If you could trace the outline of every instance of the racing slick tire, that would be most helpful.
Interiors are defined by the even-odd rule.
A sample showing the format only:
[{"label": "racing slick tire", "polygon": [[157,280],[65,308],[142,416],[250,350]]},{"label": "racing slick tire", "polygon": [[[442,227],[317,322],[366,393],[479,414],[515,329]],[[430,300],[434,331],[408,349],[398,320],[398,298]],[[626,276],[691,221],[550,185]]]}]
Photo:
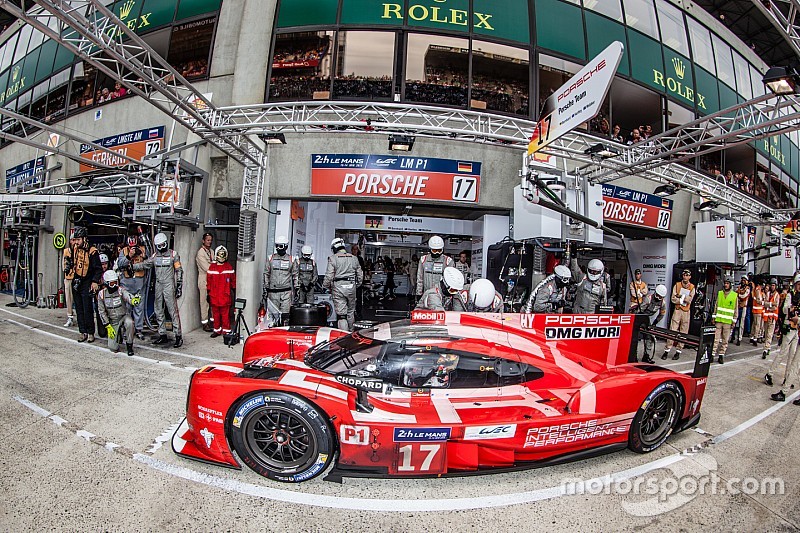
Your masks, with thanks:
[{"label": "racing slick tire", "polygon": [[231,408],[231,442],[243,463],[262,476],[281,482],[295,483],[311,479],[324,472],[333,459],[336,449],[335,437],[327,421],[328,417],[315,406],[298,396],[280,392],[261,392],[245,396]]},{"label": "racing slick tire", "polygon": [[683,391],[677,383],[672,381],[668,381],[658,385],[645,399],[638,410],[631,424],[629,435],[629,448],[633,451],[639,453],[645,453],[653,451],[663,444],[672,432],[679,418],[683,403]]}]

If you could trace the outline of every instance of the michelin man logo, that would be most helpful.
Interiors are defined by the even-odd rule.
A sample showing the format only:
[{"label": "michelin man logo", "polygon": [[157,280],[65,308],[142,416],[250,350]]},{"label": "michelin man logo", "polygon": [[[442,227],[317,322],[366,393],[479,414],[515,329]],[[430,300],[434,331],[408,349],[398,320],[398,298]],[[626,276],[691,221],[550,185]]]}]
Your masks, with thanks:
[{"label": "michelin man logo", "polygon": [[208,430],[207,428],[203,428],[200,432],[201,436],[204,438],[207,448],[211,448],[210,447],[214,438],[215,437],[213,433]]}]

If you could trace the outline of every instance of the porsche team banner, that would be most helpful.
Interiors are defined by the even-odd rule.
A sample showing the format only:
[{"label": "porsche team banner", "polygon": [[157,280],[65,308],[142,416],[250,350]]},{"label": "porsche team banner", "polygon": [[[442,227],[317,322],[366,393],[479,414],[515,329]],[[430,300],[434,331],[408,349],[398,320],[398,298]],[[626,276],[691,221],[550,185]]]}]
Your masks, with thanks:
[{"label": "porsche team banner", "polygon": [[596,116],[604,100],[621,59],[624,47],[619,41],[615,41],[604,50],[551,95],[546,100],[526,151],[529,155],[538,151],[584,122]]},{"label": "porsche team banner", "polygon": [[6,191],[10,193],[15,193],[24,188],[42,183],[44,177],[45,161],[45,157],[40,157],[36,159],[31,160],[6,170]]},{"label": "porsche team banner", "polygon": [[[144,156],[157,152],[163,148],[165,126],[160,126],[131,132],[123,133],[92,141],[97,144],[127,157],[141,160]],[[121,167],[129,163],[125,157],[116,156],[100,150],[95,150],[91,145],[81,144],[80,151],[80,157],[88,161],[80,164],[80,173],[97,169],[89,163],[93,161],[107,166],[116,167]]]},{"label": "porsche team banner", "polygon": [[666,231],[670,230],[671,222],[672,200],[646,193],[618,186],[604,184],[602,191],[604,203],[603,216],[604,222],[614,222],[651,228]]},{"label": "porsche team banner", "polygon": [[345,154],[312,154],[311,177],[311,195],[346,197],[364,197],[477,203],[479,198],[481,162],[387,155]]}]

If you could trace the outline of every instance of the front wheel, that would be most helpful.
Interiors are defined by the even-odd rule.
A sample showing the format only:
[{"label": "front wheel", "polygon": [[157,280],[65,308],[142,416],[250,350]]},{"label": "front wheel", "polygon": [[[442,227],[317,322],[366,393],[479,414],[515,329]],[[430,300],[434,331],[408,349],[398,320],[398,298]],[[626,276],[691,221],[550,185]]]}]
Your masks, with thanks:
[{"label": "front wheel", "polygon": [[314,406],[300,397],[280,392],[260,393],[246,396],[231,409],[231,439],[234,448],[244,463],[260,475],[282,482],[302,482],[317,476],[325,470],[333,458],[335,450],[335,441],[325,415]]},{"label": "front wheel", "polygon": [[646,453],[652,451],[661,446],[671,433],[677,421],[683,401],[683,392],[677,383],[670,381],[661,384],[648,395],[637,412],[631,425],[629,436],[629,448],[638,453]]}]

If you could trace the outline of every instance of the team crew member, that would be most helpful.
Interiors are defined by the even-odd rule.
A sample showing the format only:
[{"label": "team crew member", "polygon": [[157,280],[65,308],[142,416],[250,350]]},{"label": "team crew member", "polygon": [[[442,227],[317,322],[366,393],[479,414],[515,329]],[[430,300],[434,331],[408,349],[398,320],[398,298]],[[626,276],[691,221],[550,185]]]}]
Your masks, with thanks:
[{"label": "team crew member", "polygon": [[464,311],[467,309],[466,304],[463,300],[461,292],[464,286],[464,278],[462,273],[454,267],[446,267],[444,271],[438,287],[434,287],[424,292],[415,309],[425,310],[442,311]]},{"label": "team crew member", "polygon": [[716,352],[718,364],[723,364],[731,332],[732,325],[737,319],[739,309],[738,306],[738,293],[732,290],[732,277],[726,276],[723,283],[723,289],[718,292],[712,316],[715,323],[715,334],[714,343],[712,346],[712,361]]},{"label": "team crew member", "polygon": [[472,266],[468,263],[467,257],[467,253],[463,250],[459,255],[459,259],[454,265],[462,274],[467,284],[471,283],[474,278],[474,270]]},{"label": "team crew member", "polygon": [[[645,314],[650,317],[650,323],[653,327],[662,320],[666,313],[666,301],[667,289],[664,285],[658,284],[653,293],[646,294],[642,299],[642,303],[638,306],[638,313]],[[655,362],[653,358],[655,350],[655,338],[652,334],[645,332],[640,332],[639,339],[644,341],[644,352],[642,361],[651,364]]]},{"label": "team crew member", "polygon": [[[142,270],[134,271],[133,265],[144,261],[146,254],[145,248],[138,244],[138,237],[135,233],[131,233],[127,238],[126,245],[121,251],[117,260],[117,268],[121,271],[120,284],[129,294],[141,294],[144,287],[144,278],[145,272]],[[132,315],[134,321],[136,332],[135,337],[143,341],[144,337],[143,332],[144,306],[130,306],[129,311]]]},{"label": "team crew member", "polygon": [[558,312],[565,307],[568,287],[571,280],[571,273],[569,268],[564,265],[557,265],[553,273],[540,282],[533,290],[523,310],[526,313],[549,313]]},{"label": "team crew member", "polygon": [[763,282],[756,281],[752,290],[752,317],[750,341],[753,345],[757,345],[763,335],[763,319],[765,290],[764,292]]},{"label": "team crew member", "polygon": [[72,235],[69,240],[69,246],[63,249],[63,255],[64,289],[66,307],[68,313],[66,322],[63,327],[70,327],[76,324],[73,308],[73,302],[72,281],[74,277],[74,263],[72,257],[72,250],[77,241]]},{"label": "team crew member", "polygon": [[748,278],[746,275],[741,278],[739,287],[737,289],[738,311],[737,320],[734,329],[734,334],[736,338],[736,345],[740,346],[743,334],[747,312],[747,309],[750,297],[750,287]]},{"label": "team crew member", "polygon": [[214,319],[213,314],[210,318],[210,307],[207,298],[208,294],[207,287],[207,275],[209,268],[213,262],[214,251],[212,250],[213,236],[209,233],[203,233],[201,246],[196,253],[195,259],[198,271],[198,279],[197,283],[199,292],[201,324],[204,331],[209,332],[216,329],[213,323]]},{"label": "team crew member", "polygon": [[444,242],[442,238],[438,236],[432,236],[429,240],[430,253],[424,255],[420,261],[417,273],[416,290],[417,295],[420,296],[424,293],[432,288],[438,287],[445,268],[454,266],[454,262],[449,256],[443,255]]},{"label": "team crew member", "polygon": [[264,275],[264,298],[273,304],[281,315],[283,320],[287,319],[293,297],[294,263],[292,256],[287,253],[288,245],[288,238],[282,235],[275,238],[275,252],[267,259]]},{"label": "team crew member", "polygon": [[466,301],[466,310],[470,312],[476,312],[497,313],[503,311],[503,301],[502,297],[495,289],[493,284],[490,280],[481,278],[474,281],[470,286],[468,291],[461,291],[462,298]]},{"label": "team crew member", "polygon": [[72,261],[74,274],[72,282],[73,297],[76,307],[79,330],[81,335],[77,342],[94,342],[95,338],[94,305],[93,307],[94,295],[99,289],[102,273],[102,269],[98,250],[93,246],[89,246],[86,227],[75,227],[73,235],[75,242],[70,254]]},{"label": "team crew member", "polygon": [[[691,282],[691,272],[686,268],[682,273],[682,280],[675,283],[671,295],[671,300],[675,307],[670,323],[669,330],[687,333],[689,328],[691,315],[690,310],[692,301],[696,294],[695,286]],[[674,346],[676,350],[673,360],[679,359],[684,343],[667,340],[664,352],[660,358],[663,360],[668,358],[671,347]]]},{"label": "team crew member", "polygon": [[781,349],[778,354],[773,360],[764,378],[765,383],[770,386],[773,385],[772,375],[776,372],[785,358],[786,366],[784,373],[784,383],[788,377],[789,371],[797,354],[798,342],[798,324],[800,321],[800,275],[795,275],[794,288],[786,298],[783,305],[783,311],[785,318],[784,338]]},{"label": "team crew member", "polygon": [[639,310],[644,300],[644,298],[648,293],[648,286],[642,279],[641,270],[637,268],[634,272],[635,279],[629,284],[630,302],[629,313],[639,313]]},{"label": "team crew member", "polygon": [[301,256],[295,260],[294,269],[294,284],[297,290],[295,301],[301,304],[307,303],[314,304],[314,288],[318,275],[317,266],[316,262],[312,257],[313,251],[310,246],[306,245],[301,248]]},{"label": "team crew member", "polygon": [[170,314],[175,335],[174,348],[180,347],[183,343],[181,325],[177,301],[182,296],[183,280],[183,270],[179,255],[173,250],[169,248],[167,236],[163,233],[158,233],[154,239],[155,253],[149,258],[133,266],[134,271],[155,268],[155,299],[154,308],[158,324],[158,334],[152,344],[163,344],[168,342],[166,324],[165,308]]},{"label": "team crew member", "polygon": [[419,259],[416,254],[412,254],[411,260],[409,264],[409,279],[412,286],[412,290],[409,296],[413,298],[417,296],[417,279],[419,268]]},{"label": "team crew member", "polygon": [[363,272],[360,267],[357,258],[345,251],[345,242],[340,238],[334,238],[331,243],[331,249],[334,255],[329,257],[323,286],[331,290],[334,309],[337,316],[337,328],[344,330],[352,330],[355,318],[356,298],[356,287],[363,283]]},{"label": "team crew member", "polygon": [[764,307],[763,318],[765,341],[764,350],[762,354],[762,359],[766,359],[770,352],[771,344],[775,330],[776,323],[778,319],[778,312],[780,305],[780,292],[777,288],[777,278],[771,278],[769,288],[764,299]]},{"label": "team crew member", "polygon": [[99,314],[103,325],[107,333],[108,349],[115,353],[119,351],[119,341],[124,337],[128,356],[133,356],[134,329],[135,325],[127,306],[138,307],[142,299],[138,294],[132,295],[125,288],[121,288],[118,274],[113,270],[107,270],[102,277],[106,285],[98,294],[97,298]]},{"label": "team crew member", "polygon": [[234,269],[227,260],[229,251],[223,246],[218,246],[215,250],[215,263],[211,264],[207,272],[207,293],[205,298],[210,305],[213,315],[214,330],[210,337],[215,338],[222,334],[231,334],[230,314],[232,302],[232,294],[236,288],[236,277]]},{"label": "team crew member", "polygon": [[604,265],[602,261],[598,259],[593,259],[588,263],[586,275],[581,270],[575,257],[570,262],[572,279],[579,280],[573,307],[574,314],[594,314],[598,305],[607,305],[608,286],[604,280]]}]

